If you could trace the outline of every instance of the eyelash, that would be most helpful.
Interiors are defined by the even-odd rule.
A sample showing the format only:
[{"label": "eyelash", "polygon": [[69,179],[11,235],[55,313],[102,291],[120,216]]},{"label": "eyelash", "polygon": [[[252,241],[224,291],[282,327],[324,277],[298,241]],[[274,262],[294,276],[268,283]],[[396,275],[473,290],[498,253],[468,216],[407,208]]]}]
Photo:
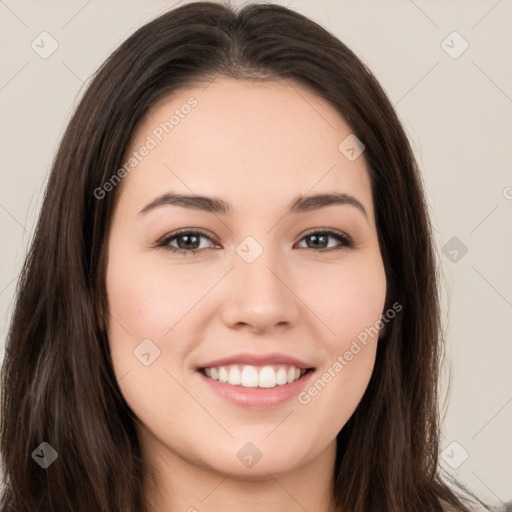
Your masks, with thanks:
[{"label": "eyelash", "polygon": [[[190,255],[193,256],[206,249],[197,249],[185,250],[168,245],[171,241],[183,235],[201,235],[218,244],[217,240],[213,238],[205,232],[201,230],[197,230],[193,231],[184,229],[170,234],[163,237],[157,242],[156,246],[161,247],[174,253],[180,253],[184,256]],[[334,238],[339,241],[341,245],[333,248],[323,249],[314,252],[327,252],[353,248],[355,245],[354,241],[349,236],[342,233],[326,229],[328,230],[319,230],[307,233],[303,237],[300,241],[311,236],[320,234],[327,235]],[[304,248],[308,250],[312,248]]]}]

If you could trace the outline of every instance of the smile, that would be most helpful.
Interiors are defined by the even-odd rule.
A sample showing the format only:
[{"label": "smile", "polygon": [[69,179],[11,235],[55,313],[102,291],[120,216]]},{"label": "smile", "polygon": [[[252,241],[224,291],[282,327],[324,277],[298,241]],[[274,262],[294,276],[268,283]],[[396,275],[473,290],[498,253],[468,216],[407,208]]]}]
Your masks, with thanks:
[{"label": "smile", "polygon": [[306,369],[301,369],[292,365],[272,365],[260,366],[231,364],[231,365],[204,368],[200,369],[201,373],[210,379],[235,386],[250,388],[271,388],[286,385],[298,380],[309,371]]}]

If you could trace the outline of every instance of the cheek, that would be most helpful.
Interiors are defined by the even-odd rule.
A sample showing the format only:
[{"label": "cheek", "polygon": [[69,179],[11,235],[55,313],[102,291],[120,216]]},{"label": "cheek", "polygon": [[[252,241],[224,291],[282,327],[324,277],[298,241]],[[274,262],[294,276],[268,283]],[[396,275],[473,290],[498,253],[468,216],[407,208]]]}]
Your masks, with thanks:
[{"label": "cheek", "polygon": [[[143,254],[134,254],[133,248],[123,247],[119,243],[110,253],[107,269],[106,284],[109,312],[107,330],[109,345],[115,373],[128,402],[134,404],[146,404],[148,393],[155,389],[167,389],[173,382],[168,372],[174,373],[185,358],[193,345],[194,337],[190,335],[198,306],[206,292],[215,284],[216,276],[200,278],[196,265],[183,265],[179,268],[170,264],[166,266],[165,258],[149,258]],[[150,361],[150,365],[144,366],[143,357]],[[133,256],[127,257],[131,250]],[[150,406],[142,405],[144,409]]]},{"label": "cheek", "polygon": [[161,417],[170,417],[183,413],[182,406],[188,403],[180,394],[182,390],[171,377],[174,373],[173,365],[182,360],[187,351],[187,340],[184,334],[188,332],[185,315],[204,293],[204,289],[191,273],[167,271],[161,261],[155,266],[148,257],[138,256],[126,257],[130,250],[119,246],[110,253],[106,278],[109,313],[107,332],[114,371],[125,400],[143,423],[155,421],[155,410]]},{"label": "cheek", "polygon": [[386,286],[384,271],[377,268],[375,273],[370,272],[359,274],[355,272],[349,278],[334,280],[327,289],[326,295],[331,299],[323,301],[323,318],[329,327],[329,332],[321,337],[321,347],[327,355],[325,362],[318,370],[315,378],[299,397],[299,403],[303,404],[312,416],[322,418],[322,423],[332,436],[337,434],[353,414],[365,392],[373,372],[377,349],[380,320],[385,302]]},{"label": "cheek", "polygon": [[197,272],[193,272],[192,266],[177,271],[160,260],[156,263],[149,258],[139,257],[129,259],[112,255],[109,265],[106,283],[110,312],[135,338],[146,337],[160,339],[194,306],[205,292],[208,283],[197,278]]},{"label": "cheek", "polygon": [[[363,395],[373,372],[378,340],[380,321],[386,299],[386,284],[385,271],[379,252],[365,258],[353,260],[345,267],[336,269],[322,280],[323,286],[319,287],[317,282],[314,293],[308,292],[307,304],[315,304],[315,313],[321,320],[321,330],[323,334],[317,338],[327,356],[326,362],[319,370],[316,379],[302,397],[301,403],[313,405],[311,410],[315,409],[315,414],[328,414],[326,420],[337,426],[343,425],[353,412]],[[338,404],[334,407],[325,407],[329,404]]]},{"label": "cheek", "polygon": [[351,261],[345,266],[334,269],[323,277],[321,281],[317,280],[313,291],[308,292],[307,303],[312,305],[314,312],[322,321],[325,333],[323,337],[328,352],[332,355],[342,354],[349,349],[353,340],[359,338],[364,342],[365,338],[376,341],[375,329],[378,329],[378,323],[384,308],[386,293],[386,283],[385,272],[380,255],[355,261]]}]

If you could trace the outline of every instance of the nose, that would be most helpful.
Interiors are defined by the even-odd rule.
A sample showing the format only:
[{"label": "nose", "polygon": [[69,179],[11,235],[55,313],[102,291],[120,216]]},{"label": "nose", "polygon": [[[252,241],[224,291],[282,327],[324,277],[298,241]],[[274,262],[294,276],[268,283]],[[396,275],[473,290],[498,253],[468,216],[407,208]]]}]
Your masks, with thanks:
[{"label": "nose", "polygon": [[222,313],[225,324],[232,328],[245,328],[255,332],[264,332],[277,329],[281,331],[292,327],[297,324],[304,306],[299,297],[300,291],[289,269],[275,251],[266,249],[251,263],[236,255],[233,261],[233,268],[226,278],[227,282],[224,292],[225,301]]}]

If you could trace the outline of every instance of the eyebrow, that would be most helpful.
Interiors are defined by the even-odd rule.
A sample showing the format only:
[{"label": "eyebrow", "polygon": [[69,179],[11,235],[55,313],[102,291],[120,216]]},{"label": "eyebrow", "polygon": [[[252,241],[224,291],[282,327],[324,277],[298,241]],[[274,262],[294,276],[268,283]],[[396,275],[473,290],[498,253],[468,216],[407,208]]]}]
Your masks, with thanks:
[{"label": "eyebrow", "polygon": [[[144,215],[157,208],[163,206],[177,206],[189,209],[227,215],[232,215],[233,211],[231,204],[219,198],[199,195],[184,195],[171,192],[168,192],[155,198],[140,211],[138,215]],[[353,196],[345,193],[334,192],[336,193],[325,193],[305,196],[301,195],[297,197],[289,204],[288,213],[303,213],[319,209],[333,205],[351,205],[361,211],[368,221],[368,214],[362,203]]]}]

